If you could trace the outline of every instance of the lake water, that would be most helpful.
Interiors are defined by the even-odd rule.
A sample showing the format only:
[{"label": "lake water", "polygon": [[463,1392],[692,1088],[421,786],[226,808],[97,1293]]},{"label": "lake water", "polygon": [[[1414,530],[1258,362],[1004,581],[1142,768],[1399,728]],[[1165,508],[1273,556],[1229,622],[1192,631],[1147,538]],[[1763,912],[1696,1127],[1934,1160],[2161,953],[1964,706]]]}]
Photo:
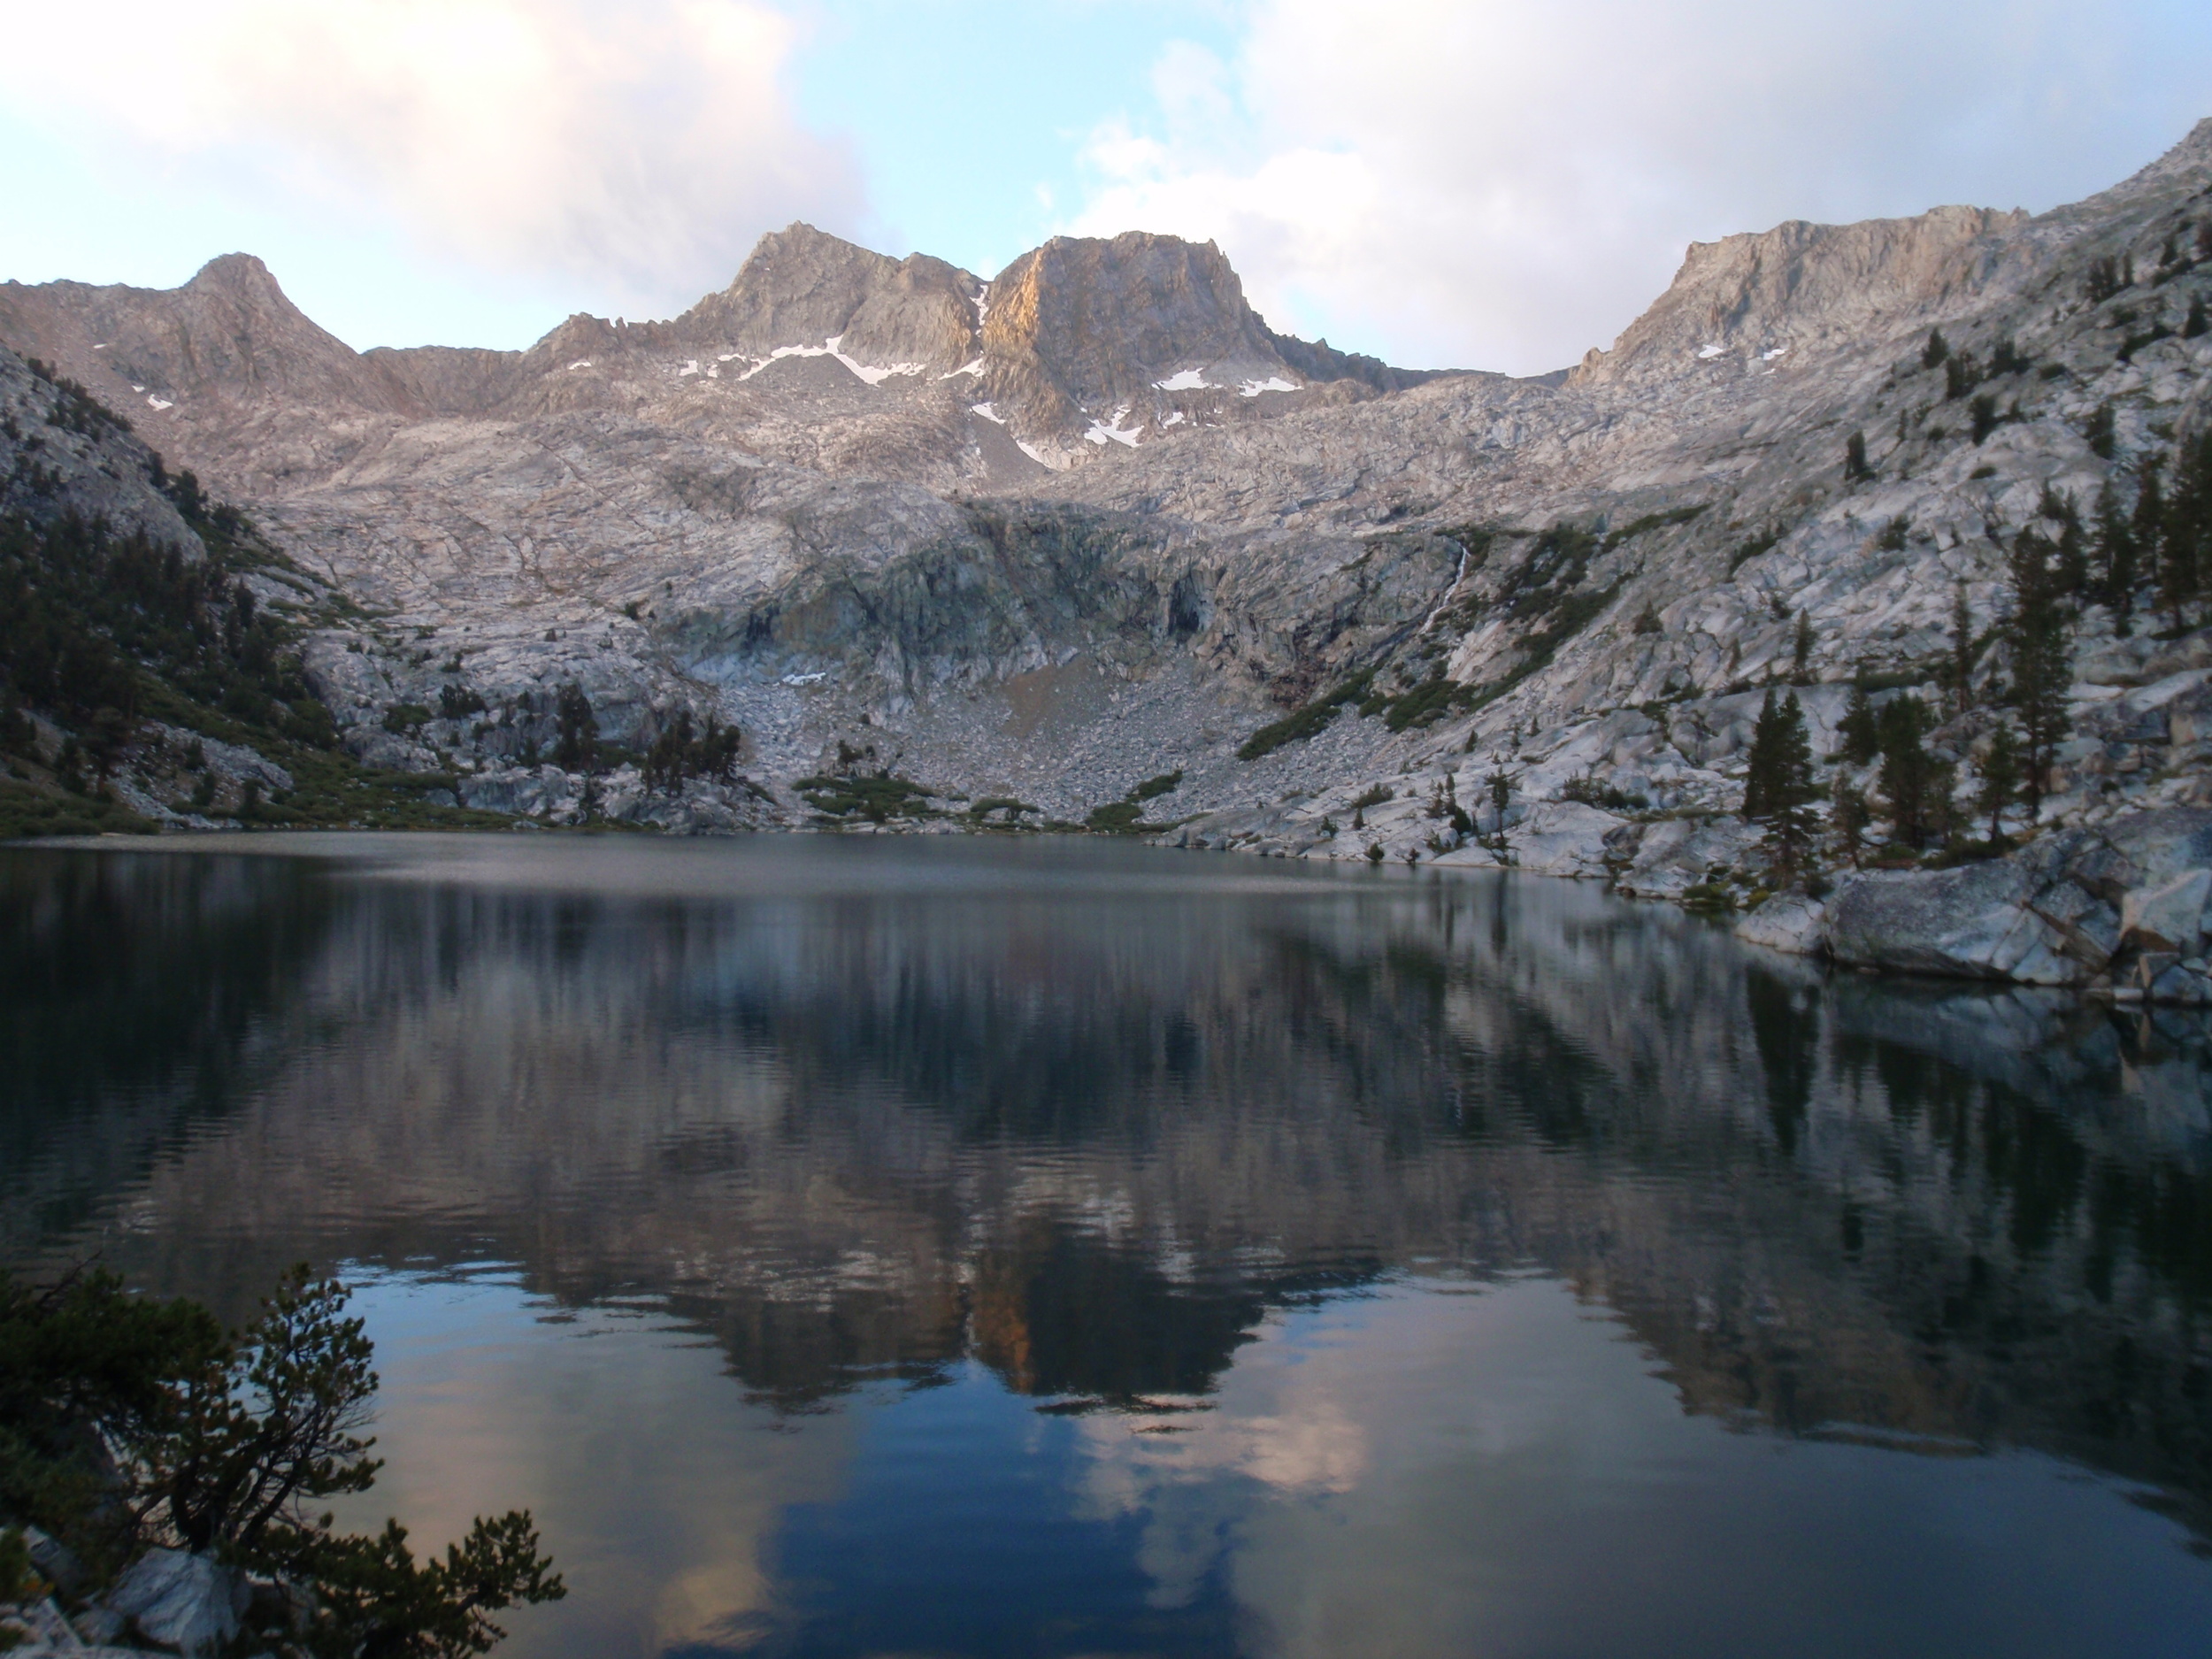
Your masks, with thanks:
[{"label": "lake water", "polygon": [[196,1295],[241,1318],[285,1264],[308,1258],[353,1282],[380,1352],[382,1479],[350,1518],[397,1515],[435,1544],[481,1511],[532,1506],[572,1594],[513,1618],[507,1654],[1568,1655],[2204,1654],[2212,1643],[2212,1049],[2199,1018],[2085,1010],[2063,997],[1828,976],[1678,913],[1538,878],[1326,870],[1078,841],[263,837],[131,849],[0,851],[0,1254],[48,1267],[96,1252],[150,1290]]}]

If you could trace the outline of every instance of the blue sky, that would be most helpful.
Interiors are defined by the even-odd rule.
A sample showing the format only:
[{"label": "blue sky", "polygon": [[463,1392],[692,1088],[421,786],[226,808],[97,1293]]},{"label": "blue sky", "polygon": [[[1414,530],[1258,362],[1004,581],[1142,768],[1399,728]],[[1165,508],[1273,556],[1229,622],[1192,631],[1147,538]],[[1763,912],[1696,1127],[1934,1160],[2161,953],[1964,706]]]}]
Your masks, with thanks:
[{"label": "blue sky", "polygon": [[85,0],[20,11],[0,75],[0,276],[175,285],[219,252],[258,252],[306,311],[352,344],[526,344],[571,311],[667,316],[726,282],[757,234],[799,217],[890,252],[930,251],[987,275],[1047,235],[1148,228],[1219,241],[1272,323],[1405,363],[1541,371],[1607,342],[1666,284],[1686,243],[1779,221],[1909,213],[1945,201],[2043,209],[2101,188],[2152,158],[2212,111],[2212,8],[2163,0],[2089,8],[2047,0],[1861,1],[1847,5],[1607,0],[1409,0],[1356,8],[1329,0]]}]

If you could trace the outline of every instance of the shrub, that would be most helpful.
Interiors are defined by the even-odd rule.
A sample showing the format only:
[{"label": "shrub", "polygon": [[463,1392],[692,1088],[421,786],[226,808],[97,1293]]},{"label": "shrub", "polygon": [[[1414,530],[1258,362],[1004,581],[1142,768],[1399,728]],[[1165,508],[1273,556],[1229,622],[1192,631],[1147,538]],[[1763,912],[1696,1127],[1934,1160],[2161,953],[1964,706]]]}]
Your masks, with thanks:
[{"label": "shrub", "polygon": [[1237,750],[1239,759],[1253,762],[1291,742],[1307,740],[1326,726],[1342,707],[1368,696],[1376,671],[1371,667],[1343,681],[1323,696],[1307,703],[1283,718],[1264,726],[1251,734]]}]

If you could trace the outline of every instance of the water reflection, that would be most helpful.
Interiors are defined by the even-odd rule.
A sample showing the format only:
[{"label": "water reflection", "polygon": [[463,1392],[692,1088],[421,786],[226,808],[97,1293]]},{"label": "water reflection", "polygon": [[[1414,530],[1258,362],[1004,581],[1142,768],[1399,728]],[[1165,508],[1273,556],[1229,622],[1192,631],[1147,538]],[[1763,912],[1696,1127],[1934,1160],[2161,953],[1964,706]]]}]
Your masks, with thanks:
[{"label": "water reflection", "polygon": [[[593,1587],[521,1632],[537,1650],[1225,1652],[2079,1650],[2131,1594],[2135,1630],[2185,1635],[2212,1602],[2183,1541],[2212,1536],[2212,1215],[2205,1025],[2169,1012],[2115,1018],[2042,995],[1877,984],[1743,950],[1701,923],[1556,881],[1327,874],[1079,843],[320,841],[303,857],[267,836],[241,853],[0,856],[0,1244],[17,1259],[104,1252],[141,1281],[240,1308],[299,1255],[377,1271],[396,1498],[424,1522],[533,1496]],[[2136,1484],[2128,1504],[2040,1456]]]}]

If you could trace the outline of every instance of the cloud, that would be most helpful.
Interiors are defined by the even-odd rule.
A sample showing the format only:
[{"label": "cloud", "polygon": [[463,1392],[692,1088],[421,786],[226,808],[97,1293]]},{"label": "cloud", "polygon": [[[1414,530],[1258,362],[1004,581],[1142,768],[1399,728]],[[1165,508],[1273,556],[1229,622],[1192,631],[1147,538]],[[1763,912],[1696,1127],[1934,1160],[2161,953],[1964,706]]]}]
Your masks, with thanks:
[{"label": "cloud", "polygon": [[1083,155],[1091,189],[1067,227],[1085,234],[1141,227],[1219,241],[1276,326],[1329,329],[1340,345],[1385,350],[1398,360],[1541,372],[1609,341],[1665,286],[1688,242],[1799,218],[1839,219],[1915,212],[1947,200],[2042,208],[2112,182],[2184,134],[2212,77],[2212,21],[2182,7],[2084,8],[2047,0],[1963,0],[1943,9],[1893,0],[1777,7],[1768,0],[1601,0],[1535,7],[1517,0],[1409,0],[1386,7],[1348,7],[1331,0],[1256,0],[1233,63],[1179,42],[1159,59],[1151,111],[1099,128]]},{"label": "cloud", "polygon": [[163,167],[196,183],[219,174],[260,196],[273,190],[319,211],[386,218],[429,253],[536,279],[580,279],[588,290],[645,310],[674,310],[728,280],[756,236],[795,217],[849,225],[862,218],[864,190],[849,149],[803,129],[782,86],[799,35],[787,17],[752,0],[651,0],[619,6],[563,0],[229,0],[186,8],[134,0],[93,0],[23,11],[11,24],[12,70],[0,68],[11,100],[79,127],[123,165]]}]

